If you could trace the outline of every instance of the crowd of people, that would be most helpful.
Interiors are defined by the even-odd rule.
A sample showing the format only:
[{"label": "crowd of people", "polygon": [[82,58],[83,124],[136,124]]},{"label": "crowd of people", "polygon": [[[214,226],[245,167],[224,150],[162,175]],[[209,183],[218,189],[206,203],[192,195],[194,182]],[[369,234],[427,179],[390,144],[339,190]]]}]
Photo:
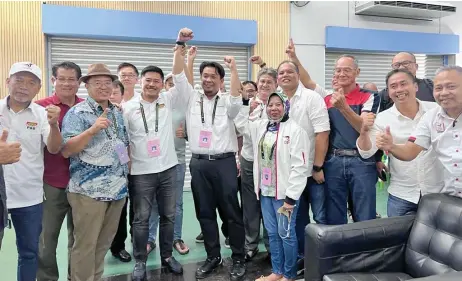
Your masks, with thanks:
[{"label": "crowd of people", "polygon": [[[29,62],[13,63],[7,79],[8,93],[0,102],[0,126],[3,131],[0,141],[0,246],[4,228],[9,225],[8,212],[15,230],[18,254],[17,279],[21,281],[47,281],[59,279],[56,250],[62,224],[67,216],[68,244],[68,281],[101,281],[104,269],[104,258],[108,251],[122,262],[132,261],[132,255],[126,251],[125,243],[129,233],[133,244],[134,269],[131,278],[136,281],[146,280],[146,263],[148,256],[156,247],[157,232],[162,267],[175,274],[182,274],[183,268],[173,255],[173,250],[184,256],[191,251],[182,238],[183,212],[183,189],[186,166],[186,141],[193,155],[189,164],[195,212],[202,231],[195,241],[204,243],[207,258],[196,272],[196,279],[207,278],[222,262],[217,215],[217,211],[223,223],[221,230],[232,253],[231,280],[242,280],[246,272],[246,262],[257,256],[262,224],[264,241],[272,268],[272,274],[255,278],[259,281],[293,281],[304,267],[304,227],[310,223],[309,207],[317,224],[347,224],[349,209],[354,222],[376,219],[376,182],[389,179],[387,216],[399,216],[416,213],[421,195],[443,192],[462,197],[462,159],[460,115],[462,111],[462,67],[446,66],[438,70],[434,80],[416,78],[418,66],[413,53],[401,52],[394,57],[385,80],[387,87],[379,92],[373,81],[362,86],[357,83],[361,65],[353,55],[342,55],[336,61],[330,90],[325,89],[313,80],[298,58],[292,40],[285,51],[289,59],[272,68],[259,56],[250,57],[250,62],[261,67],[255,81],[240,81],[235,59],[228,55],[220,62],[203,61],[199,66],[200,82],[195,85],[193,64],[198,50],[185,44],[194,37],[192,30],[183,27],[179,32],[173,51],[172,72],[166,75],[159,67],[151,65],[141,70],[129,62],[122,62],[114,75],[104,63],[91,64],[83,77],[80,66],[72,62],[63,62],[52,66],[53,95],[33,102],[42,87],[42,73],[39,67]],[[83,82],[88,94],[86,99],[79,98],[76,93]],[[229,93],[224,86],[225,70],[223,62],[230,74]],[[387,153],[390,161],[384,165],[381,157]],[[139,82],[142,93],[134,91]]]}]

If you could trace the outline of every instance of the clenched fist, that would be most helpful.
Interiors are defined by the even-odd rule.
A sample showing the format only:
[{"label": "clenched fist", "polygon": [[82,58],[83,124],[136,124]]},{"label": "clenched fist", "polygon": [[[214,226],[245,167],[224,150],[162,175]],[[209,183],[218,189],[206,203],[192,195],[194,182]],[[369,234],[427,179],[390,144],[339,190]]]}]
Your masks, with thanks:
[{"label": "clenched fist", "polygon": [[254,56],[253,56],[249,59],[252,64],[262,65],[263,63],[263,61],[261,57],[257,55],[256,55]]},{"label": "clenched fist", "polygon": [[231,70],[236,70],[236,65],[235,58],[232,56],[225,56],[224,58],[224,62],[227,67]]},{"label": "clenched fist", "polygon": [[188,28],[182,28],[179,32],[178,34],[177,41],[182,42],[186,42],[194,38],[194,35],[192,30]]},{"label": "clenched fist", "polygon": [[364,112],[361,114],[362,122],[362,126],[361,131],[366,132],[371,131],[369,130],[373,127],[375,119],[375,114],[371,112]]},{"label": "clenched fist", "polygon": [[48,123],[51,125],[57,125],[58,123],[61,110],[58,106],[52,105],[50,105],[45,108],[46,112],[47,110],[47,115]]},{"label": "clenched fist", "polygon": [[188,51],[188,59],[195,59],[197,55],[197,47],[195,46],[191,46]]}]

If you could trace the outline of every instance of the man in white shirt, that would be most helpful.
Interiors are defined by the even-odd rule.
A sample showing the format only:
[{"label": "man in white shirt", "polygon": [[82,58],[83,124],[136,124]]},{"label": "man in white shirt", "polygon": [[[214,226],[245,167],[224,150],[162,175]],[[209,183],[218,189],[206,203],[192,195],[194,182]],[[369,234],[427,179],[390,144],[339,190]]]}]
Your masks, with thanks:
[{"label": "man in white shirt", "polygon": [[379,133],[376,138],[376,144],[378,148],[388,152],[401,161],[412,161],[424,150],[433,149],[436,156],[443,167],[444,186],[440,192],[456,196],[462,197],[462,153],[461,142],[462,124],[460,115],[462,111],[462,67],[458,66],[447,66],[439,69],[436,73],[434,80],[434,97],[439,106],[428,111],[422,118],[414,131],[409,138],[406,144],[395,144],[389,126],[384,133]]},{"label": "man in white shirt", "polygon": [[191,96],[186,113],[186,122],[188,130],[188,139],[192,156],[190,168],[192,178],[191,183],[198,218],[204,237],[204,243],[207,254],[207,260],[196,272],[196,278],[201,279],[205,278],[217,267],[222,264],[218,227],[216,219],[216,210],[218,206],[222,208],[229,227],[229,240],[232,252],[233,264],[230,273],[231,280],[241,280],[245,273],[245,253],[244,249],[245,237],[242,215],[237,194],[238,190],[237,181],[237,168],[235,154],[238,150],[236,131],[233,120],[237,115],[242,105],[242,98],[239,92],[241,87],[234,57],[225,57],[224,61],[231,72],[231,83],[230,94],[220,93],[220,88],[224,80],[225,72],[222,66],[216,62],[203,62],[200,66],[200,71],[203,91],[196,91],[190,85],[188,92]]},{"label": "man in white shirt", "polygon": [[[381,132],[385,132],[388,126],[396,142],[404,145],[426,112],[436,107],[437,103],[421,101],[416,98],[417,86],[415,75],[404,69],[396,69],[388,73],[386,80],[389,95],[394,104],[391,108],[378,114],[376,119],[374,113],[362,113],[363,120],[360,135],[357,141],[357,147],[361,156],[366,159],[372,156],[378,150],[375,141],[376,135]],[[388,191],[389,195],[387,207],[387,217],[400,216],[416,213],[420,196],[432,192],[439,192],[444,184],[443,170],[432,148],[422,152],[411,163],[398,160],[391,153],[389,163],[391,176]]]},{"label": "man in white shirt", "polygon": [[[175,215],[176,191],[175,187],[176,179],[176,167],[178,163],[174,143],[174,132],[172,119],[173,105],[179,109],[185,109],[190,95],[188,88],[189,84],[184,71],[184,58],[182,54],[183,46],[177,45],[174,55],[174,60],[172,72],[176,91],[172,92],[160,92],[164,87],[164,75],[162,70],[155,66],[147,66],[141,73],[143,91],[140,98],[136,98],[124,104],[124,117],[130,140],[132,186],[130,191],[134,206],[133,236],[134,240],[134,257],[136,262],[132,278],[137,281],[145,280],[146,274],[147,248],[149,229],[149,219],[153,202],[157,203],[160,220],[160,252],[162,265],[175,274],[181,274],[183,270],[181,265],[173,257],[172,249]],[[180,37],[192,38],[192,31],[184,27],[180,32]]]},{"label": "man in white shirt", "polygon": [[123,98],[122,103],[127,102],[134,98],[140,97],[141,94],[139,92],[135,91],[135,87],[139,80],[139,72],[136,66],[132,64],[127,62],[123,62],[118,66],[117,71],[118,76],[120,80],[124,87],[124,94]]},{"label": "man in white shirt", "polygon": [[59,152],[61,148],[62,139],[58,123],[60,108],[54,105],[50,105],[44,108],[32,101],[40,90],[42,73],[39,67],[29,62],[14,63],[11,68],[7,80],[8,96],[0,101],[0,128],[9,130],[7,142],[20,142],[22,149],[21,157],[18,163],[3,166],[6,186],[7,204],[16,233],[18,253],[18,280],[31,281],[35,280],[38,266],[38,253],[39,239],[42,227],[43,205],[43,196],[44,150],[45,144],[50,153],[55,154]]}]

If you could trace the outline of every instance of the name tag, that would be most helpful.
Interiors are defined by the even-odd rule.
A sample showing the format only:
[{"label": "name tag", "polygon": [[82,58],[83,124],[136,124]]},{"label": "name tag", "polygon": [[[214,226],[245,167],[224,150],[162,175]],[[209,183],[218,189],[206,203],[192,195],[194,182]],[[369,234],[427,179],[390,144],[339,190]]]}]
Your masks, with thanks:
[{"label": "name tag", "polygon": [[270,168],[263,168],[262,171],[262,184],[266,186],[271,186],[272,180],[272,172]]},{"label": "name tag", "polygon": [[160,139],[158,138],[154,138],[156,139],[149,140],[147,143],[147,150],[149,157],[158,157],[160,154]]},{"label": "name tag", "polygon": [[128,155],[128,151],[124,144],[119,143],[115,145],[115,150],[118,156],[120,163],[123,165],[129,162],[130,159]]},{"label": "name tag", "polygon": [[204,148],[210,148],[212,140],[212,132],[210,131],[205,130],[201,130],[200,132],[199,141],[199,147]]}]

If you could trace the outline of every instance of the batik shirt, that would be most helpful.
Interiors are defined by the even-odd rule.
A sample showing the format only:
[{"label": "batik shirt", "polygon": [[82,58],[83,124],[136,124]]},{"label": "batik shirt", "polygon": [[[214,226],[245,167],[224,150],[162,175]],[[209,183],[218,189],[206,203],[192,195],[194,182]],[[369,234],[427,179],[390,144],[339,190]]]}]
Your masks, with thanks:
[{"label": "batik shirt", "polygon": [[[122,145],[126,148],[129,146],[128,137],[124,124],[122,112],[110,103],[109,108],[108,118],[111,122],[110,127],[94,135],[86,147],[79,153],[70,157],[70,179],[68,188],[68,192],[81,194],[92,198],[99,201],[111,201],[125,198],[127,194],[127,186],[128,164],[122,164],[115,149],[116,145]],[[67,143],[72,137],[77,136],[91,127],[103,112],[102,107],[91,98],[89,96],[87,100],[76,105],[70,109],[64,118],[62,126],[62,133],[64,142]]]}]

